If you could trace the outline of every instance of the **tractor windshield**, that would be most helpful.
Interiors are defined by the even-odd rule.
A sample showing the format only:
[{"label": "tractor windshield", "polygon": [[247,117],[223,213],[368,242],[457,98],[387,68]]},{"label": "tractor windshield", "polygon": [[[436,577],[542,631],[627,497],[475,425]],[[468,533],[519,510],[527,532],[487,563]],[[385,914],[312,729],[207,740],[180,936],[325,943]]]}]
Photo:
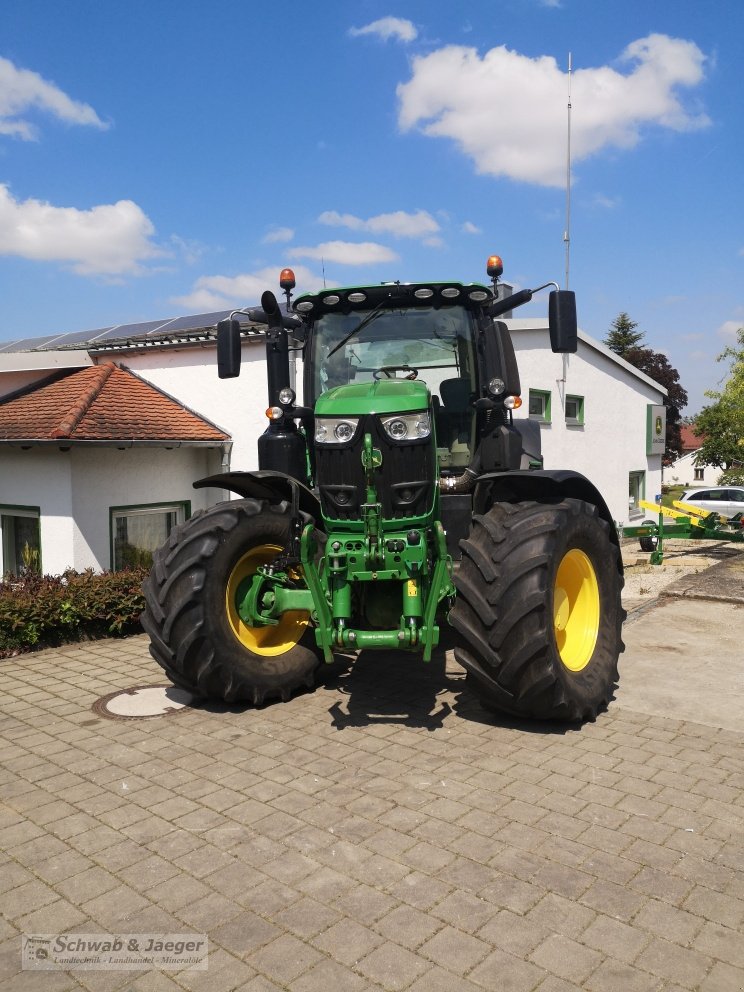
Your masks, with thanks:
[{"label": "tractor windshield", "polygon": [[417,371],[419,380],[426,383],[432,395],[442,467],[467,465],[472,451],[473,411],[470,404],[478,394],[477,369],[474,341],[474,317],[461,305],[444,307],[422,307],[398,309],[358,310],[348,313],[326,313],[315,321],[311,336],[311,352],[306,355],[304,403],[313,405],[321,393],[336,386],[373,381],[374,372],[384,367],[398,366],[397,377],[407,376],[406,367]]}]

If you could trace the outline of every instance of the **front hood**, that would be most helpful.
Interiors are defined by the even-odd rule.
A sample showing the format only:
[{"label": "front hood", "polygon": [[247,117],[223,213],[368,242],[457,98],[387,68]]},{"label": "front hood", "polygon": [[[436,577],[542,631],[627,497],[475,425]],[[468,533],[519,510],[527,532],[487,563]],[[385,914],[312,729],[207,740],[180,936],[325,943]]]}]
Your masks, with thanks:
[{"label": "front hood", "polygon": [[427,411],[430,401],[429,390],[425,383],[416,381],[401,379],[383,379],[370,383],[358,383],[336,387],[321,394],[316,403],[315,412],[317,416],[384,414]]}]

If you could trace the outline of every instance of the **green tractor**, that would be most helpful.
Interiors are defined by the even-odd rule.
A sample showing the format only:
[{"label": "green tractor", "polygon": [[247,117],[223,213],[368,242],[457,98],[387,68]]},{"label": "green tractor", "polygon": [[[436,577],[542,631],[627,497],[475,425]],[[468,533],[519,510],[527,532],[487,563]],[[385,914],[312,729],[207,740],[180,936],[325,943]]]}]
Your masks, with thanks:
[{"label": "green tractor", "polygon": [[[506,323],[495,319],[533,298],[530,289],[499,299],[502,260],[492,255],[487,268],[493,286],[452,282],[396,283],[329,289],[291,299],[295,279],[290,269],[280,274],[287,306],[266,291],[258,309],[237,312],[218,326],[218,372],[224,378],[240,374],[240,313],[266,325],[269,426],[258,442],[259,470],[210,476],[194,485],[224,488],[240,496],[199,513],[172,531],[145,584],[146,607],[143,618],[153,656],[174,683],[202,697],[258,703],[313,685],[319,665],[333,660],[334,651],[380,650],[413,652],[429,662],[445,622],[454,630],[455,655],[484,706],[519,716],[567,721],[591,720],[612,698],[622,644],[622,565],[614,523],[602,497],[589,480],[574,471],[543,471],[538,424],[513,415],[521,404],[518,368]],[[550,341],[554,353],[577,351],[575,294],[555,287],[549,298]],[[303,406],[290,386],[289,341],[304,357]]]}]

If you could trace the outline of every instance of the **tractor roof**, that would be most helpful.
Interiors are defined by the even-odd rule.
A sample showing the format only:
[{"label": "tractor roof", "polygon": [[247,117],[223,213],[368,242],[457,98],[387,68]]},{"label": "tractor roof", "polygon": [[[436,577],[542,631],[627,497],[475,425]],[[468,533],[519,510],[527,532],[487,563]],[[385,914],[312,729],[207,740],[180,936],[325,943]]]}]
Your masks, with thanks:
[{"label": "tractor roof", "polygon": [[464,284],[454,281],[442,282],[401,283],[395,282],[364,286],[330,288],[314,293],[306,293],[296,299],[293,305],[295,311],[309,318],[315,318],[326,313],[338,312],[347,313],[355,310],[368,311],[376,307],[394,309],[413,307],[438,307],[458,305],[474,310],[493,300],[493,290],[489,287],[477,283]]}]

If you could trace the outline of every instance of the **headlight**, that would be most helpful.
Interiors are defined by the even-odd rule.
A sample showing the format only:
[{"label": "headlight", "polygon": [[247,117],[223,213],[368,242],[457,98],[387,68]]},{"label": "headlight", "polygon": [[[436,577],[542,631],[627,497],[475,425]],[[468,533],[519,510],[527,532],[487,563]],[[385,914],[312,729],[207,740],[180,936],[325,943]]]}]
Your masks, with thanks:
[{"label": "headlight", "polygon": [[395,441],[417,440],[429,437],[431,430],[431,422],[428,413],[416,413],[412,414],[401,414],[385,418],[382,422],[383,429],[390,438]]},{"label": "headlight", "polygon": [[335,445],[346,444],[352,440],[356,432],[360,418],[340,417],[325,417],[316,419],[315,426],[315,440],[316,444]]}]

